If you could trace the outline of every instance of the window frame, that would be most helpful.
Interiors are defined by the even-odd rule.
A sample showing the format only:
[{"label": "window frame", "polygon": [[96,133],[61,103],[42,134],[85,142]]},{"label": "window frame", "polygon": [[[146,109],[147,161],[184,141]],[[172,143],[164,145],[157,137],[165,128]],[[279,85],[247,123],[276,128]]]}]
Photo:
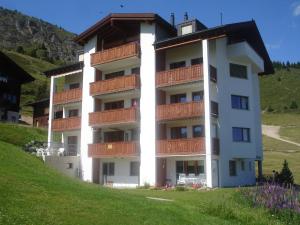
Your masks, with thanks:
[{"label": "window frame", "polygon": [[169,66],[170,70],[175,69],[186,67],[186,61],[184,60],[180,61],[174,62],[169,63]]},{"label": "window frame", "polygon": [[[139,171],[140,173],[139,169],[140,165],[139,161],[131,161],[130,164],[130,176],[139,176]],[[133,168],[137,169],[137,171],[132,170],[135,169]],[[134,166],[135,166],[137,167],[135,168]],[[133,164],[137,164],[135,165]]]},{"label": "window frame", "polygon": [[[232,94],[231,97],[231,105],[232,109],[245,110],[250,110],[249,103],[249,98],[248,96],[244,96]],[[233,99],[235,98],[239,98],[235,100],[239,101],[238,102],[238,106],[236,106],[232,103],[234,103]],[[243,107],[243,99],[246,99],[246,108]]]},{"label": "window frame", "polygon": [[[193,138],[204,137],[205,135],[205,130],[204,125],[194,125],[193,127],[192,125],[192,130]],[[198,136],[196,135],[195,128],[198,128],[196,127],[201,127],[202,131],[200,135]]]},{"label": "window frame", "polygon": [[[192,101],[197,102],[203,101],[204,97],[204,91],[194,91],[196,92],[192,92]],[[200,96],[200,99],[198,100],[193,99],[197,96]]]},{"label": "window frame", "polygon": [[234,160],[229,160],[229,175],[230,177],[237,176],[237,170],[236,161]]},{"label": "window frame", "polygon": [[[171,139],[173,140],[176,139],[174,140],[179,139],[186,139],[187,137],[187,133],[188,131],[186,126],[181,126],[179,127],[171,127],[170,130]],[[185,135],[181,135],[184,134],[183,132],[182,134],[182,129],[186,129],[185,130]],[[173,135],[174,134],[176,135]]]},{"label": "window frame", "polygon": [[[170,104],[185,103],[187,102],[187,94],[185,93],[178,93],[180,94],[176,94],[170,95]],[[184,96],[185,101],[181,101],[181,100]]]},{"label": "window frame", "polygon": [[[248,67],[247,65],[239,64],[231,62],[230,64],[229,62],[229,71],[230,77],[241,79],[247,80],[248,78]],[[246,74],[234,74],[234,72],[232,66],[236,67],[240,67],[241,70],[242,67],[246,69],[245,72],[246,70]]]},{"label": "window frame", "polygon": [[[251,141],[250,128],[240,127],[232,127],[232,138],[233,142],[240,142],[249,143]],[[238,131],[236,130],[241,130],[242,132],[242,133],[238,135],[242,135],[240,137],[236,138],[234,138],[238,136],[236,134],[235,131]],[[247,138],[245,138],[245,134],[244,133],[246,130],[247,134],[246,133]]]}]

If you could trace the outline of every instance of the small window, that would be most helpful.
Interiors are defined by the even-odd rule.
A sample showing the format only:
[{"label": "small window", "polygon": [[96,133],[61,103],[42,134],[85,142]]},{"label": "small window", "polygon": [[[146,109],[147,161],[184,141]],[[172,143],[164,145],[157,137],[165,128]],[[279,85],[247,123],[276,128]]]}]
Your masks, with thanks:
[{"label": "small window", "polygon": [[73,163],[67,163],[67,169],[72,169],[73,167]]},{"label": "small window", "polygon": [[203,100],[203,98],[204,92],[202,91],[198,91],[200,92],[193,92],[192,95],[192,100],[195,101],[199,101]]},{"label": "small window", "polygon": [[241,170],[244,171],[245,171],[245,163],[243,159],[241,162]]},{"label": "small window", "polygon": [[186,102],[187,98],[186,100],[186,94],[174,94],[176,95],[171,95],[170,98],[170,102],[171,104],[176,103],[182,103]]},{"label": "small window", "polygon": [[244,96],[232,95],[231,96],[231,100],[232,108],[236,109],[240,109],[247,110],[249,109],[249,98]]},{"label": "small window", "polygon": [[63,111],[58,111],[54,113],[54,119],[57,119],[62,118],[63,114]]},{"label": "small window", "polygon": [[191,65],[198,65],[203,63],[203,58],[201,57],[202,58],[197,58],[191,59]]},{"label": "small window", "polygon": [[112,79],[117,77],[124,76],[125,72],[123,71],[118,71],[116,72],[105,74],[105,79]]},{"label": "small window", "polygon": [[230,160],[229,161],[229,175],[232,176],[236,176],[237,175],[236,172],[236,161]]},{"label": "small window", "polygon": [[195,125],[197,126],[193,126],[193,136],[194,138],[199,137],[204,137],[204,126],[202,125]]},{"label": "small window", "polygon": [[77,109],[71,109],[73,110],[69,110],[69,117],[78,117],[79,113],[79,110]]},{"label": "small window", "polygon": [[187,66],[186,65],[185,61],[182,61],[178,62],[170,63],[170,69],[174,69],[179,68]]},{"label": "small window", "polygon": [[171,130],[171,139],[178,139],[187,138],[187,128],[185,127],[172,127]]},{"label": "small window", "polygon": [[241,65],[230,63],[230,76],[233,77],[245,79],[247,79],[247,67],[243,65]]},{"label": "small window", "polygon": [[140,73],[140,67],[135,67],[137,68],[132,68],[131,70],[131,74],[135,74],[139,75]]},{"label": "small window", "polygon": [[69,89],[75,89],[80,87],[80,84],[78,83],[72,83],[74,84],[69,84]]},{"label": "small window", "polygon": [[250,142],[250,130],[249,128],[233,127],[232,129],[233,141],[236,142]]},{"label": "small window", "polygon": [[188,24],[190,25],[182,26],[181,29],[181,34],[183,35],[187,34],[192,33],[193,30],[192,25],[193,24]]},{"label": "small window", "polygon": [[134,162],[130,162],[130,176],[139,176],[139,162],[135,161]]}]

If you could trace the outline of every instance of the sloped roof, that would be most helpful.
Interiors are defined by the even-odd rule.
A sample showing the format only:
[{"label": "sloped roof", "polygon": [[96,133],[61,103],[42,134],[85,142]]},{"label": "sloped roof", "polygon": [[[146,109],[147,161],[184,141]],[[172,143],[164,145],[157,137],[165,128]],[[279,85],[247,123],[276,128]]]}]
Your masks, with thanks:
[{"label": "sloped roof", "polygon": [[81,61],[79,62],[78,62],[62,66],[55,68],[50,70],[44,71],[44,74],[48,77],[56,75],[60,75],[61,74],[70,72],[79,70],[83,68],[84,63]]}]

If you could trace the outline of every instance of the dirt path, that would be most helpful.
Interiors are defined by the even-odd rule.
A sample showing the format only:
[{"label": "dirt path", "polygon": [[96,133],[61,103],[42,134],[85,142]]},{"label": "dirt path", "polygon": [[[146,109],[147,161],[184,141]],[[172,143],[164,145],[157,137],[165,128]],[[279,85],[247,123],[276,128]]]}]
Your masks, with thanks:
[{"label": "dirt path", "polygon": [[300,143],[295,142],[291,141],[281,138],[279,134],[280,128],[280,126],[263,125],[262,126],[262,133],[267,136],[275,139],[289,143],[300,147]]}]

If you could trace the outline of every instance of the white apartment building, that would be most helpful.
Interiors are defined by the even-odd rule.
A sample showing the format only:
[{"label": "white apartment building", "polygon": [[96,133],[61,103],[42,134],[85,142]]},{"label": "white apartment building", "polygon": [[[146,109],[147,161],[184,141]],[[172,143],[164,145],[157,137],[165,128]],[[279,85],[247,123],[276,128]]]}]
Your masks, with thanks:
[{"label": "white apartment building", "polygon": [[[79,35],[75,41],[84,47],[80,62],[44,72],[51,80],[51,87],[49,113],[49,149],[59,155],[46,157],[46,162],[55,166],[71,176],[79,176],[85,181],[118,187],[135,187],[146,183],[155,186],[186,184],[198,184],[210,187],[220,187],[256,184],[256,164],[258,169],[258,174],[262,175],[262,163],[263,159],[259,88],[259,75],[273,73],[273,67],[255,22],[250,21],[208,28],[196,19],[190,20],[186,16],[183,22],[175,26],[173,15],[169,23],[156,14],[142,13],[127,13],[109,15]],[[58,80],[64,78],[64,90],[57,93]],[[57,137],[61,137],[61,143],[57,145]]]}]

